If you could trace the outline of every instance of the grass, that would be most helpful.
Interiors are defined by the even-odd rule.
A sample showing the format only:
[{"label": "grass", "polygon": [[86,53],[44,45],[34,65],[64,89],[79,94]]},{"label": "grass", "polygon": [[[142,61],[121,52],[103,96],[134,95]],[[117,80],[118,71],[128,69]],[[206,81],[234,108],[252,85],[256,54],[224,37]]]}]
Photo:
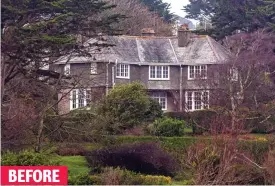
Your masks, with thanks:
[{"label": "grass", "polygon": [[59,156],[60,161],[61,160],[60,164],[68,167],[69,171],[70,176],[71,175],[83,173],[89,173],[89,169],[88,165],[84,156]]}]

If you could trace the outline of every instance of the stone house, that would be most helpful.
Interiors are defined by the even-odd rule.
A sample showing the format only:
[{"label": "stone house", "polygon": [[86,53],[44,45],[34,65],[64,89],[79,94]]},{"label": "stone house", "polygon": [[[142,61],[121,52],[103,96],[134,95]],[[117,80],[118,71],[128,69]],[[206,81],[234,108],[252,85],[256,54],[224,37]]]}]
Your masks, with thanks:
[{"label": "stone house", "polygon": [[[117,84],[138,81],[142,82],[146,87],[150,96],[157,101],[165,112],[192,111],[208,108],[211,104],[210,96],[211,92],[211,88],[207,89],[198,82],[206,81],[214,75],[210,73],[211,66],[224,63],[229,55],[228,51],[224,47],[208,36],[194,35],[189,31],[185,29],[179,29],[177,36],[171,37],[155,37],[153,30],[144,30],[144,36],[106,36],[103,40],[115,46],[102,49],[101,51],[91,51],[93,58],[77,57],[73,58],[68,61],[65,60],[57,62],[55,66],[58,71],[72,76],[81,74],[80,84],[71,91],[59,104],[59,113],[65,113],[75,109],[87,106],[91,102],[99,101],[111,89]],[[94,42],[94,38],[86,42],[86,44]]]}]

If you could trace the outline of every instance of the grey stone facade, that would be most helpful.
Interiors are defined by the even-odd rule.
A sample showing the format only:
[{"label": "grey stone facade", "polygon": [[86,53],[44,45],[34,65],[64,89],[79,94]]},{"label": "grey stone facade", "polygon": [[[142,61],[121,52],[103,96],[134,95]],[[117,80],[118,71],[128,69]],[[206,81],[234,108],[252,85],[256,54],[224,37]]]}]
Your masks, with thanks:
[{"label": "grey stone facade", "polygon": [[[110,36],[105,38],[106,42],[116,45],[108,49],[104,49],[99,53],[91,53],[94,57],[93,59],[76,57],[72,59],[66,64],[70,64],[70,75],[80,78],[79,88],[98,90],[91,94],[92,97],[99,97],[94,100],[98,100],[118,83],[129,83],[135,81],[140,81],[147,87],[148,93],[157,92],[165,92],[167,96],[167,107],[165,111],[169,112],[176,111],[183,111],[186,107],[186,102],[185,97],[186,91],[198,90],[203,89],[201,85],[201,80],[188,80],[188,66],[195,66],[204,65],[210,70],[211,66],[224,63],[229,54],[223,47],[208,36],[199,36],[189,35],[190,40],[186,46],[179,47],[177,38],[140,37],[126,36]],[[149,77],[150,66],[168,66],[169,70],[169,80],[151,80]],[[117,66],[121,64],[127,64],[130,68],[129,78],[120,78],[116,77]],[[60,113],[65,113],[70,111],[70,101],[68,96],[67,99],[62,100],[59,106]],[[58,61],[55,66],[56,71],[62,72],[65,64],[65,59]],[[97,64],[96,74],[91,74],[91,63]],[[207,69],[207,79],[211,79],[214,76]],[[208,80],[203,80],[206,84]],[[92,42],[95,40],[91,40],[87,42]],[[183,36],[189,34],[182,34]]]}]

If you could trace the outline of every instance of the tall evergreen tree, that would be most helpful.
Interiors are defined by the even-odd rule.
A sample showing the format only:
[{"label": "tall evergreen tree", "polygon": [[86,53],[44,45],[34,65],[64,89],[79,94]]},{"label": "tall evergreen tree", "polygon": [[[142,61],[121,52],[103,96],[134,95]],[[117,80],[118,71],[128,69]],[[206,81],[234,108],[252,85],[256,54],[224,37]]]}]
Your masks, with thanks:
[{"label": "tall evergreen tree", "polygon": [[115,31],[112,28],[112,23],[118,21],[120,15],[112,15],[103,18],[99,15],[104,11],[113,7],[99,0],[11,0],[3,0],[1,6],[2,15],[1,18],[1,46],[2,58],[1,62],[2,72],[2,87],[12,79],[20,75],[29,76],[44,75],[57,77],[55,73],[49,71],[41,70],[41,67],[51,64],[53,58],[57,58],[64,55],[75,53],[84,55],[84,51],[77,41],[77,36],[82,35],[89,37],[94,37],[100,32],[111,34]]},{"label": "tall evergreen tree", "polygon": [[163,18],[166,22],[173,22],[175,19],[175,15],[170,11],[171,5],[169,3],[165,3],[161,0],[141,0],[141,2],[142,2],[148,7],[150,11],[158,13],[159,16]]},{"label": "tall evergreen tree", "polygon": [[263,1],[269,1],[267,0],[260,1],[258,0],[205,0],[190,0],[190,4],[184,7],[184,9],[187,13],[187,17],[192,19],[203,20],[205,17],[211,20],[212,24],[214,28],[211,30],[209,30],[213,37],[220,39],[228,35],[231,35],[235,31],[240,30],[244,32],[251,32],[261,28],[267,27],[270,20],[267,12],[258,13],[257,9],[262,7],[263,8],[265,4]]}]

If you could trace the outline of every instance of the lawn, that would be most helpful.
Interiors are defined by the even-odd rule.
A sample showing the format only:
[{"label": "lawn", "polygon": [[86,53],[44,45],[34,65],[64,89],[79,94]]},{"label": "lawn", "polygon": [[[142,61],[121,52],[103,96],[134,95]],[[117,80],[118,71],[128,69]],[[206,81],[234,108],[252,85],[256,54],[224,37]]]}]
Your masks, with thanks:
[{"label": "lawn", "polygon": [[68,166],[70,176],[71,175],[82,173],[89,173],[89,170],[88,165],[84,156],[59,156],[60,161],[61,160],[60,164],[66,166]]}]

